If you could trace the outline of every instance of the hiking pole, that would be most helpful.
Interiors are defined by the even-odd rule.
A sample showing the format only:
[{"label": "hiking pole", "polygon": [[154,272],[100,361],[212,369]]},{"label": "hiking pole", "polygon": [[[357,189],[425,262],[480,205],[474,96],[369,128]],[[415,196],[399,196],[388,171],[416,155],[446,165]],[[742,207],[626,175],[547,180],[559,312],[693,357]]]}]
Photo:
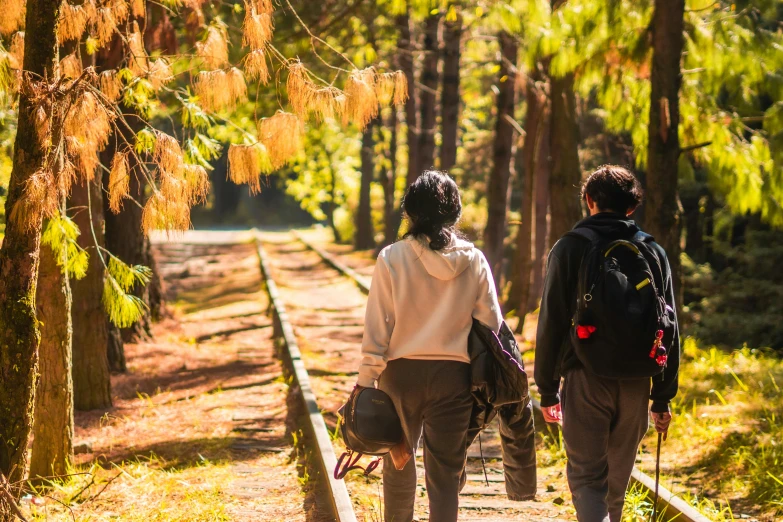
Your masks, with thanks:
[{"label": "hiking pole", "polygon": [[662,441],[662,435],[663,435],[660,431],[658,434],[656,464],[655,490],[654,493],[654,501],[651,521],[656,522],[657,516],[657,510],[659,495],[660,466],[661,445]]}]

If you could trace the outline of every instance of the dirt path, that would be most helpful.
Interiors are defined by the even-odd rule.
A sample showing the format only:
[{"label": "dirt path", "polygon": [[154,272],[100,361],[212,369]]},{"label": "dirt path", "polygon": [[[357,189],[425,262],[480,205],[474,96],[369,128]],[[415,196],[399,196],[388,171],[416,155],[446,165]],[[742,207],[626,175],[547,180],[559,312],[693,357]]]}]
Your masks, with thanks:
[{"label": "dirt path", "polygon": [[[335,429],[337,419],[335,412],[348,396],[355,382],[360,356],[360,347],[366,298],[352,281],[324,263],[316,253],[308,249],[288,233],[263,233],[264,245],[270,259],[270,266],[286,306],[322,411],[331,430]],[[563,478],[562,466],[555,464],[551,454],[542,447],[539,474],[539,500],[534,502],[511,502],[506,499],[499,456],[499,439],[496,430],[488,430],[483,437],[485,454],[490,460],[487,467],[491,481],[489,487],[483,484],[478,447],[469,449],[469,482],[462,496],[460,520],[494,520],[511,515],[524,516],[525,520],[573,520]],[[380,520],[380,473],[376,472],[370,479],[354,474],[346,481],[360,519]],[[420,520],[426,520],[426,495],[420,479],[416,509]],[[356,256],[353,265],[367,273],[370,264]],[[340,442],[335,440],[335,452],[339,454],[343,449]],[[424,468],[419,461],[420,476]]]},{"label": "dirt path", "polygon": [[[112,377],[113,408],[76,414],[76,444],[80,451],[77,460],[96,480],[72,505],[76,520],[170,521],[305,521],[310,502],[301,487],[302,482],[290,431],[292,425],[287,406],[287,388],[276,353],[254,244],[220,244],[248,238],[229,234],[193,232],[155,247],[173,317],[155,325],[154,340],[126,346],[129,373]],[[35,508],[43,520],[71,520],[71,514],[54,502]],[[52,496],[68,499],[87,482],[87,475],[62,486]],[[102,493],[98,492],[113,477]]]}]

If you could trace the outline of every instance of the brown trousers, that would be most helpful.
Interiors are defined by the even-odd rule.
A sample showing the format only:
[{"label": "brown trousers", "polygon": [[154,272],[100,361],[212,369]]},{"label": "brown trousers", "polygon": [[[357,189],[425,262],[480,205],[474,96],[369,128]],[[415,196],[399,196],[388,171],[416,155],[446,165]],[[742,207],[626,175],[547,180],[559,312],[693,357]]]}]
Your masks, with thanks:
[{"label": "brown trousers", "polygon": [[[455,361],[400,359],[390,361],[380,377],[378,387],[390,396],[400,417],[405,435],[411,448],[415,450],[422,438],[424,449],[425,480],[429,501],[429,521],[434,522],[453,522],[457,520],[461,474],[465,465],[467,450],[467,433],[473,402],[470,390],[470,364]],[[387,454],[383,465],[384,522],[409,522],[413,520],[417,478],[415,458],[411,458],[403,470],[397,472]]]}]

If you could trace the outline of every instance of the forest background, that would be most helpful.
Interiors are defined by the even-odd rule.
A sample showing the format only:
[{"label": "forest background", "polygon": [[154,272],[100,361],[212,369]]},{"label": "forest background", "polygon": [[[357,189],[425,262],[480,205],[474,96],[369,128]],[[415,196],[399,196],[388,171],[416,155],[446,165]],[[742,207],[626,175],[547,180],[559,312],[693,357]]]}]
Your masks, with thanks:
[{"label": "forest background", "polygon": [[[42,362],[49,347],[72,346],[73,353],[58,378],[72,380],[77,410],[109,405],[108,374],[125,370],[123,344],[147,335],[160,312],[160,284],[147,235],[154,230],[181,230],[190,227],[265,227],[325,224],[339,242],[375,251],[405,231],[399,206],[404,187],[426,168],[447,169],[463,190],[462,233],[481,247],[492,265],[507,315],[521,318],[536,310],[548,248],[586,212],[577,196],[581,179],[599,165],[610,163],[631,167],[644,183],[648,199],[634,217],[667,248],[678,281],[683,331],[709,345],[761,354],[783,351],[783,277],[778,267],[783,257],[783,4],[773,0],[736,2],[516,0],[509,1],[299,0],[232,2],[117,0],[62,2],[2,0],[0,63],[0,194],[5,200],[2,270],[3,330],[5,372],[15,353],[26,360],[18,382],[9,377],[0,393],[0,407],[30,410],[40,334]],[[34,431],[32,415],[13,415],[20,418],[1,427],[0,471],[17,475],[28,466],[14,442]],[[38,154],[15,156],[15,144],[37,142]],[[41,242],[41,265],[20,260]],[[39,475],[51,474],[52,455],[41,457]],[[47,317],[39,334],[32,318]]]}]

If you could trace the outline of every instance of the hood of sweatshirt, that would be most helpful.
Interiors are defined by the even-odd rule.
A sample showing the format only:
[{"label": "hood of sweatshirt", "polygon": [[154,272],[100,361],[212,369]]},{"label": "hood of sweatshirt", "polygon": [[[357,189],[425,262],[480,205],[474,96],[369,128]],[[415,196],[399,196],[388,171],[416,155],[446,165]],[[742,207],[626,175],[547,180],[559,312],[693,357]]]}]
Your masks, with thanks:
[{"label": "hood of sweatshirt", "polygon": [[451,241],[444,249],[434,251],[429,248],[429,241],[425,239],[409,238],[409,242],[418,259],[430,275],[441,280],[450,280],[456,278],[470,266],[476,254],[472,243],[460,239],[453,235]]},{"label": "hood of sweatshirt", "polygon": [[635,221],[617,213],[607,212],[604,212],[588,217],[575,224],[574,228],[589,228],[600,234],[608,240],[623,239],[628,239],[641,230],[635,222]]}]

